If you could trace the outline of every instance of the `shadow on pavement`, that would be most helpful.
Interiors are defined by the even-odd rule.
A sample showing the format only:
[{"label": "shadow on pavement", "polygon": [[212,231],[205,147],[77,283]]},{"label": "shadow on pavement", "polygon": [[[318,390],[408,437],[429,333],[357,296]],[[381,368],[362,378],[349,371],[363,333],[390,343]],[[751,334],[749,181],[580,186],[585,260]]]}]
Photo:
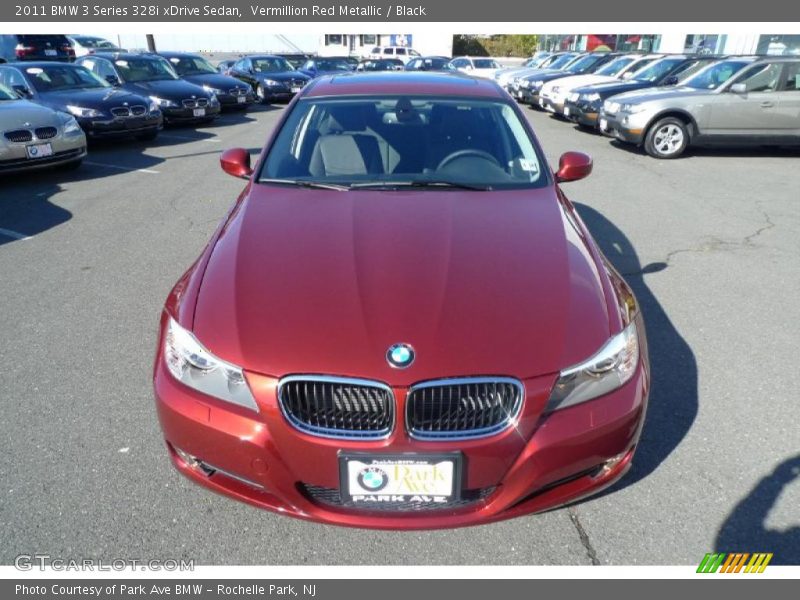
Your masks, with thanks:
[{"label": "shadow on pavement", "polygon": [[800,454],[779,464],[772,473],[762,478],[749,494],[737,504],[719,530],[715,544],[717,552],[762,552],[774,554],[770,564],[800,565],[800,525],[795,525],[785,530],[771,530],[766,528],[766,521],[770,510],[774,506],[785,487],[795,482],[800,482]]},{"label": "shadow on pavement", "polygon": [[595,209],[584,204],[575,204],[576,209],[604,254],[630,285],[637,297],[644,319],[648,341],[652,380],[646,421],[632,467],[629,473],[604,493],[611,493],[642,480],[654,471],[678,446],[691,428],[698,412],[698,373],[696,360],[693,351],[678,331],[661,305],[646,283],[645,276],[651,276],[667,268],[666,263],[653,263],[643,267],[631,242],[613,223]]},{"label": "shadow on pavement", "polygon": [[13,242],[20,241],[46,231],[71,219],[71,212],[52,203],[50,198],[61,190],[61,186],[54,181],[47,181],[38,186],[34,193],[24,193],[20,191],[6,190],[1,179],[0,184],[4,189],[0,197],[0,246]]}]

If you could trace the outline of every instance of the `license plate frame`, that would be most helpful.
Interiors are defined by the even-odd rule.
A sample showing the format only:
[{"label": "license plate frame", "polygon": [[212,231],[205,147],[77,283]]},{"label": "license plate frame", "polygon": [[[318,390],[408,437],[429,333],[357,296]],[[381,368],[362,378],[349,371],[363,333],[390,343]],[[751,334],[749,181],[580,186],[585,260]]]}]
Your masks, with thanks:
[{"label": "license plate frame", "polygon": [[599,118],[599,127],[601,131],[607,131],[608,129],[608,123],[607,119],[603,118]]},{"label": "license plate frame", "polygon": [[569,117],[571,112],[571,110],[569,106],[565,106],[564,109],[564,113],[563,113],[565,117]]},{"label": "license plate frame", "polygon": [[[460,452],[387,454],[363,452],[340,452],[338,456],[339,468],[339,485],[340,495],[343,501],[353,503],[362,503],[367,507],[376,503],[395,502],[423,502],[427,501],[442,502],[456,501],[460,499],[463,470],[463,457]],[[383,487],[373,490],[361,489],[351,490],[352,468],[362,471],[366,468],[385,468],[385,472],[395,465],[404,466],[421,466],[434,467],[442,464],[451,464],[450,489],[448,494],[427,492],[420,489],[413,491],[399,492],[389,476],[390,482]],[[386,488],[386,493],[380,493]]]},{"label": "license plate frame", "polygon": [[242,104],[246,103],[247,99],[245,96],[238,96],[237,99],[237,103]]},{"label": "license plate frame", "polygon": [[51,143],[47,142],[48,143],[43,143],[31,144],[26,146],[26,157],[29,159],[37,159],[50,157],[54,154]]},{"label": "license plate frame", "polygon": [[44,52],[45,56],[52,57],[57,56],[58,54],[57,50],[53,49],[44,49]]},{"label": "license plate frame", "polygon": [[204,108],[197,108],[193,109],[193,116],[196,117],[202,117],[206,116],[206,109]]}]

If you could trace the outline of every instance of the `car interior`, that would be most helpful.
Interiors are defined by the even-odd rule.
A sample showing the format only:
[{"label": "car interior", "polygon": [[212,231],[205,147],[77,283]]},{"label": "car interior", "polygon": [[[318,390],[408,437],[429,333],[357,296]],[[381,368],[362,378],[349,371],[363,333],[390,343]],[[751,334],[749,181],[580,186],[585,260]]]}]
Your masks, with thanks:
[{"label": "car interior", "polygon": [[502,103],[494,102],[413,99],[401,97],[366,101],[334,101],[311,103],[299,118],[296,126],[288,122],[275,145],[287,144],[286,151],[282,148],[272,151],[268,160],[264,176],[270,178],[308,178],[318,181],[363,181],[387,179],[396,180],[434,175],[451,180],[477,180],[499,183],[530,183],[539,177],[539,161],[513,110]]}]

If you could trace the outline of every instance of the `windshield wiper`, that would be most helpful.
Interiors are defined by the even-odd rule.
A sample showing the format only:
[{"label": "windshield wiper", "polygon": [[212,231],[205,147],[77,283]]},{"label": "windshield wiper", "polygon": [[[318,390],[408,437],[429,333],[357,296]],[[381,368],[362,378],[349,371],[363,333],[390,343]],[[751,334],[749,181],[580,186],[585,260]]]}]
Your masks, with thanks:
[{"label": "windshield wiper", "polygon": [[272,178],[262,178],[257,181],[260,183],[266,183],[301,187],[317,189],[326,189],[340,191],[346,191],[350,189],[348,186],[330,183],[325,183],[312,181],[288,179]]},{"label": "windshield wiper", "polygon": [[375,182],[353,183],[350,187],[354,189],[377,188],[393,188],[402,187],[425,188],[454,188],[478,191],[491,191],[493,187],[485,185],[456,182],[444,180],[412,180],[410,181],[395,181]]}]

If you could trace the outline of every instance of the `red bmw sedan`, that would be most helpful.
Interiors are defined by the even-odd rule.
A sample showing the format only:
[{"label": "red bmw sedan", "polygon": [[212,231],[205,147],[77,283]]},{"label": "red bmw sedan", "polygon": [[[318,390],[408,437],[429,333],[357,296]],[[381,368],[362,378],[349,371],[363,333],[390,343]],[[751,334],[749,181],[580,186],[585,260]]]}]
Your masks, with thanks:
[{"label": "red bmw sedan", "polygon": [[397,529],[454,527],[484,523],[550,509],[603,490],[628,471],[642,427],[649,391],[649,369],[643,319],[631,290],[600,252],[560,185],[591,173],[592,160],[582,153],[564,153],[557,171],[550,170],[534,134],[515,102],[493,82],[448,73],[339,74],[314,80],[291,103],[253,167],[245,149],[231,149],[221,155],[222,170],[246,180],[245,188],[197,261],[176,284],[163,309],[154,373],[156,404],[169,455],[180,473],[215,491],[281,514],[337,525]]}]

